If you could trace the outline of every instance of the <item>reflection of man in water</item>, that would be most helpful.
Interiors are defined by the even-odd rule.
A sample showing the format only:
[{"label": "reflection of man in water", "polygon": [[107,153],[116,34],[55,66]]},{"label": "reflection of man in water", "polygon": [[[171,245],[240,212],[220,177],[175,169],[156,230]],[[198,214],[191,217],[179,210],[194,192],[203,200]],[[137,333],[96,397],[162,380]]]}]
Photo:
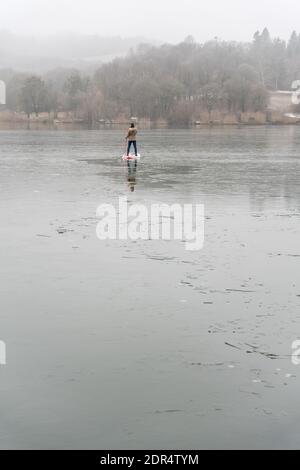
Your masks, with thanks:
[{"label": "reflection of man in water", "polygon": [[137,164],[138,166],[137,160],[133,160],[135,161],[127,161],[128,173],[128,180],[129,188],[131,192],[134,192],[136,184]]}]

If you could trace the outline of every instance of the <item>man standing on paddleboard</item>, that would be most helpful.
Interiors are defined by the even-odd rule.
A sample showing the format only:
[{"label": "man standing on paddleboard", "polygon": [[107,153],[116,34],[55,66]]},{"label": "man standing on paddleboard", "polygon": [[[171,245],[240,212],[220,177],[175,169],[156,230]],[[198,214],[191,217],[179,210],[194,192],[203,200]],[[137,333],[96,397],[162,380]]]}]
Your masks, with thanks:
[{"label": "man standing on paddleboard", "polygon": [[127,154],[128,157],[129,155],[132,144],[134,146],[135,154],[136,158],[138,156],[137,147],[137,135],[138,131],[134,123],[132,123],[128,131],[128,134],[126,138],[126,141],[128,141]]}]

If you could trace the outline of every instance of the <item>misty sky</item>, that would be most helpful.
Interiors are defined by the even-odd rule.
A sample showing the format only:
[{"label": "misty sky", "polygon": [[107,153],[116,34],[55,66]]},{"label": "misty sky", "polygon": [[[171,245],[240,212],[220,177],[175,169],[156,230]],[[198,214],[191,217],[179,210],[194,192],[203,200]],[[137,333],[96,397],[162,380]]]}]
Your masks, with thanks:
[{"label": "misty sky", "polygon": [[176,42],[191,34],[199,41],[204,41],[217,36],[223,39],[250,40],[256,30],[261,29],[268,26],[272,35],[286,39],[294,29],[300,31],[299,19],[300,9],[300,0],[141,0],[130,1],[122,0],[2,0],[0,8],[0,28],[18,33],[34,34],[39,33],[49,34],[64,31],[68,32],[95,33],[105,36],[138,36],[165,41]]}]

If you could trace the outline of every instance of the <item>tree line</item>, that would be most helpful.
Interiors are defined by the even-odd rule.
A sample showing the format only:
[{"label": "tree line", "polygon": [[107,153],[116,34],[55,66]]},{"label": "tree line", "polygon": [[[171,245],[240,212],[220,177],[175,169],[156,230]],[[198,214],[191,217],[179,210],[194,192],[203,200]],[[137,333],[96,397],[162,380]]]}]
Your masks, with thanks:
[{"label": "tree line", "polygon": [[28,117],[33,113],[37,115],[42,112],[53,113],[54,117],[61,111],[68,111],[75,117],[81,118],[87,122],[106,120],[113,121],[121,116],[129,118],[133,116],[155,120],[164,119],[173,124],[188,123],[204,111],[210,114],[215,110],[231,113],[266,111],[269,91],[283,89],[290,90],[292,81],[300,79],[300,34],[293,32],[288,42],[271,36],[266,28],[261,32],[256,32],[251,43],[225,42],[216,38],[203,44],[197,44],[191,36],[178,45],[167,44],[157,47],[145,44],[139,45],[135,51],[131,51],[125,58],[119,58],[107,64],[101,65],[95,73],[91,74],[63,68],[52,70],[42,76],[30,75],[9,70],[0,70],[0,79],[5,80],[7,84],[7,107],[13,111],[26,113]]}]

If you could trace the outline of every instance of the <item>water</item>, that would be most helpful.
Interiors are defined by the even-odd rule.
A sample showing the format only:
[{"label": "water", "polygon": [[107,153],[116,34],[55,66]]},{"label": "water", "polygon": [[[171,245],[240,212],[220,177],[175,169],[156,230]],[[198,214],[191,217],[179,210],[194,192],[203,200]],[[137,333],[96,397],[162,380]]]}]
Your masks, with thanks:
[{"label": "water", "polygon": [[[0,131],[0,209],[1,213],[0,314],[0,340],[5,341],[7,349],[7,366],[0,366],[0,449],[109,449],[294,448],[299,445],[298,408],[300,385],[299,369],[291,363],[292,343],[298,336],[300,293],[299,278],[300,256],[299,238],[300,216],[300,129],[296,127],[259,127],[186,130],[158,130],[141,132],[142,159],[137,168],[136,180],[128,181],[126,167],[119,157],[123,152],[123,132],[115,130],[97,131]],[[181,241],[99,241],[96,236],[96,208],[103,202],[117,203],[119,196],[128,196],[130,202],[204,203],[206,215],[204,250],[195,253],[186,251]]]}]

